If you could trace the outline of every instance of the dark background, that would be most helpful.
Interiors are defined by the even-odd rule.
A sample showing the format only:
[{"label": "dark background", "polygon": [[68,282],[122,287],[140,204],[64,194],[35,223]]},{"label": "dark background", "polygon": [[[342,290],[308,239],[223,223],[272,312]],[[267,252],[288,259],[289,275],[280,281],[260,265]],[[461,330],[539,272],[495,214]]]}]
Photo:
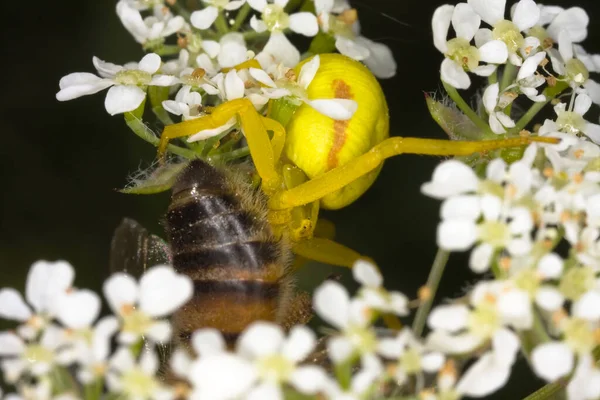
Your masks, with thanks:
[{"label": "dark background", "polygon": [[[112,189],[123,187],[129,173],[150,163],[156,150],[132,134],[119,116],[110,117],[104,109],[104,92],[63,103],[55,100],[59,78],[71,72],[95,72],[91,61],[93,55],[118,64],[141,59],[142,50],[118,21],[112,1],[64,1],[7,2],[3,4],[5,19],[2,25],[2,58],[0,162],[2,192],[0,222],[0,286],[23,288],[29,265],[37,259],[66,259],[76,267],[78,286],[99,290],[108,272],[107,262],[111,233],[124,216],[135,218],[156,233],[163,233],[158,222],[167,207],[168,196],[139,197],[117,193]],[[342,210],[321,214],[337,224],[339,241],[374,259],[383,271],[389,288],[400,290],[414,299],[417,290],[425,281],[436,250],[434,238],[440,203],[420,194],[420,185],[429,179],[438,159],[404,155],[387,161],[377,182],[359,201]],[[428,116],[423,91],[439,91],[439,67],[442,57],[433,46],[430,28],[432,12],[442,2],[422,0],[370,0],[351,2],[358,9],[364,36],[390,45],[398,64],[397,76],[381,82],[390,106],[392,135],[444,138],[444,134]],[[443,282],[439,298],[458,295],[475,277],[469,273],[466,254],[452,254]],[[521,398],[540,385],[522,366],[513,373],[512,389],[503,392],[495,398]],[[302,285],[308,288],[334,270],[315,263],[302,272]],[[562,6],[580,5],[586,9],[592,21],[600,17],[600,6],[593,0],[575,2],[555,1]],[[585,47],[590,52],[600,52],[600,28],[591,24]]]}]

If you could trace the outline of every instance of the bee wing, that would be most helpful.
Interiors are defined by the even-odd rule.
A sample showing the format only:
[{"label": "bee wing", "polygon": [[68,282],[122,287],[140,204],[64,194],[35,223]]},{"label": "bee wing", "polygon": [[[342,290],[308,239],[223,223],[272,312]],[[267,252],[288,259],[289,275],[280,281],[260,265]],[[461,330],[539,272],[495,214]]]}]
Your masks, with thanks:
[{"label": "bee wing", "polygon": [[111,273],[120,272],[124,272],[138,278],[145,273],[147,269],[155,265],[162,264],[172,264],[172,259],[170,250],[168,244],[158,236],[150,234],[143,226],[133,219],[125,218],[116,229],[112,239],[109,264]]}]

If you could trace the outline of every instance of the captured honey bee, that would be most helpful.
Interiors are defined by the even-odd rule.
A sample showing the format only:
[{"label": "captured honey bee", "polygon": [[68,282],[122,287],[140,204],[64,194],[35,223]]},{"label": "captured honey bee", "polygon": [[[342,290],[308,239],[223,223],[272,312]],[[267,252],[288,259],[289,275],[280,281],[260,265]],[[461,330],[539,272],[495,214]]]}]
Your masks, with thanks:
[{"label": "captured honey bee", "polygon": [[172,323],[176,332],[175,341],[186,345],[195,329],[210,327],[220,330],[230,348],[245,328],[253,322],[259,320],[277,322],[285,328],[304,323],[311,317],[310,300],[306,293],[295,291],[291,274],[291,249],[285,238],[275,236],[267,219],[266,199],[262,191],[253,187],[240,173],[214,167],[201,160],[193,160],[180,174],[172,189],[172,197],[165,219],[166,242],[148,232],[135,221],[126,218],[115,232],[111,252],[111,269],[138,275],[157,263],[171,263],[177,272],[187,275],[194,282],[194,294],[192,299],[173,315]]}]

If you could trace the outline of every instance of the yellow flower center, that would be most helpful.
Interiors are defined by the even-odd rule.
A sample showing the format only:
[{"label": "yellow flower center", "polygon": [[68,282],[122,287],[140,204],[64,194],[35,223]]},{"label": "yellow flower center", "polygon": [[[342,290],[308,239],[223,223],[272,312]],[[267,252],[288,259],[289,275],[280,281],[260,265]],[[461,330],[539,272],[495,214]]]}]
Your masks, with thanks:
[{"label": "yellow flower center", "polygon": [[269,31],[282,31],[289,27],[289,15],[285,12],[283,8],[275,4],[268,4],[265,8],[262,14],[262,19],[266,26]]},{"label": "yellow flower center", "polygon": [[593,269],[589,267],[576,267],[576,266],[567,270],[560,281],[559,290],[568,300],[576,300],[585,293],[593,288],[595,284],[595,275]]},{"label": "yellow flower center", "polygon": [[22,356],[22,358],[31,364],[42,363],[48,364],[52,363],[54,359],[54,355],[52,351],[38,344],[27,346]]},{"label": "yellow flower center", "polygon": [[275,354],[270,356],[265,357],[258,361],[257,366],[259,375],[265,380],[282,382],[288,380],[295,368],[295,364],[290,360],[279,354]]},{"label": "yellow flower center", "polygon": [[519,29],[513,22],[506,20],[502,20],[497,23],[494,27],[492,33],[492,37],[497,40],[502,40],[506,45],[510,53],[515,53],[518,49],[522,47],[524,43],[524,39]]},{"label": "yellow flower center", "polygon": [[462,66],[464,70],[472,70],[478,67],[480,58],[479,51],[476,47],[470,45],[470,42],[462,38],[454,38],[447,42],[448,51],[447,56]]},{"label": "yellow flower center", "polygon": [[596,345],[594,334],[588,321],[581,319],[574,318],[565,322],[564,331],[565,341],[577,354],[585,354],[591,352]]},{"label": "yellow flower center", "polygon": [[478,336],[486,339],[492,337],[494,333],[501,325],[500,317],[497,312],[495,304],[489,301],[485,301],[480,304],[469,315],[467,324],[469,331]]},{"label": "yellow flower center", "polygon": [[580,114],[570,111],[566,111],[559,114],[555,122],[560,126],[562,131],[566,133],[576,134],[586,129],[586,123],[584,119]]},{"label": "yellow flower center", "polygon": [[589,72],[583,62],[574,58],[567,61],[565,65],[566,73],[567,78],[571,81],[576,83],[580,85],[586,82],[589,78]]},{"label": "yellow flower center", "polygon": [[509,228],[507,224],[501,222],[495,221],[483,221],[479,226],[479,235],[482,241],[490,244],[495,247],[503,247],[509,241],[511,236]]},{"label": "yellow flower center", "polygon": [[151,325],[153,321],[149,316],[142,312],[137,310],[134,310],[130,312],[122,315],[123,319],[123,332],[128,332],[140,335],[144,334],[148,330]]},{"label": "yellow flower center", "polygon": [[123,391],[127,393],[130,397],[139,398],[150,398],[158,388],[158,384],[153,377],[146,374],[139,368],[135,368],[123,373],[122,379]]},{"label": "yellow flower center", "polygon": [[118,84],[125,85],[146,85],[150,83],[152,76],[148,73],[144,71],[138,70],[124,70],[117,73],[114,79]]}]

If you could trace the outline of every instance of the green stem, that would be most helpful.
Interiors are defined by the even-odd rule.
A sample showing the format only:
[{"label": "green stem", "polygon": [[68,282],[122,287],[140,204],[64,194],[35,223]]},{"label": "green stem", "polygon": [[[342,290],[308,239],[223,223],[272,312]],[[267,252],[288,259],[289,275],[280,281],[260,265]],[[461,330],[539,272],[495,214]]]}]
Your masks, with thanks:
[{"label": "green stem", "polygon": [[163,125],[170,125],[175,123],[173,121],[166,110],[161,106],[156,106],[152,108],[152,110],[156,117],[160,120]]},{"label": "green stem", "polygon": [[250,151],[248,147],[242,147],[244,148],[237,149],[226,153],[214,155],[207,158],[207,161],[211,162],[216,161],[222,162],[226,162],[241,158],[250,155]]},{"label": "green stem", "polygon": [[444,88],[449,96],[455,103],[462,112],[482,131],[484,137],[497,137],[491,130],[488,124],[468,105],[460,95],[456,89],[450,85],[442,81]]},{"label": "green stem", "polygon": [[184,7],[181,5],[179,1],[176,1],[171,7],[175,12],[177,14],[181,16],[185,19],[189,21],[191,17],[191,13]]},{"label": "green stem", "polygon": [[89,384],[85,386],[85,394],[84,396],[85,400],[99,400],[101,396],[103,387],[102,380],[100,379],[96,379],[96,380]]},{"label": "green stem", "polygon": [[534,310],[533,326],[529,331],[525,331],[520,333],[521,344],[521,348],[524,354],[527,358],[529,360],[532,352],[535,347],[540,344],[545,343],[550,341],[551,339],[546,330],[541,318],[539,314]]},{"label": "green stem", "polygon": [[496,70],[489,76],[488,77],[488,85],[490,85],[494,84],[498,82],[497,70]]},{"label": "green stem", "polygon": [[509,135],[512,134],[516,134],[523,130],[527,125],[537,114],[547,104],[559,95],[566,89],[570,86],[563,82],[559,82],[553,87],[547,87],[543,93],[547,99],[542,102],[535,102],[530,108],[519,120],[516,124],[514,128],[509,131]]},{"label": "green stem", "polygon": [[508,62],[507,62],[506,66],[505,66],[503,71],[501,83],[499,87],[501,93],[504,89],[505,89],[513,82],[516,77],[517,73],[517,69],[516,68],[512,63]]},{"label": "green stem", "polygon": [[[129,112],[124,114],[124,115],[127,126],[139,137],[156,147],[158,146],[160,140],[154,134],[154,132],[147,127],[140,118]],[[190,159],[198,158],[198,154],[190,150],[169,144],[167,148],[169,152]]]},{"label": "green stem", "polygon": [[246,41],[262,39],[262,38],[266,38],[271,35],[269,31],[263,32],[249,31],[244,33],[243,34],[244,38]]},{"label": "green stem", "polygon": [[179,46],[175,45],[163,45],[154,50],[155,53],[161,56],[167,56],[179,54],[179,53],[182,49]]},{"label": "green stem", "polygon": [[217,18],[215,22],[215,26],[220,34],[225,34],[229,32],[229,28],[222,11],[219,11]]},{"label": "green stem", "polygon": [[433,303],[433,301],[443,274],[446,265],[449,257],[450,252],[440,249],[438,249],[432,266],[429,275],[426,285],[429,291],[429,296],[421,302],[418,308],[413,322],[412,329],[415,336],[420,337],[422,334],[425,326],[426,320]]},{"label": "green stem", "polygon": [[248,3],[244,3],[244,4],[241,9],[237,13],[235,21],[231,28],[232,31],[239,31],[239,30],[245,21],[247,17],[251,10],[251,8]]},{"label": "green stem", "polygon": [[535,392],[531,394],[522,400],[537,400],[556,399],[556,400],[564,398],[564,391],[569,379],[563,378],[559,380],[550,384],[544,386]]}]

